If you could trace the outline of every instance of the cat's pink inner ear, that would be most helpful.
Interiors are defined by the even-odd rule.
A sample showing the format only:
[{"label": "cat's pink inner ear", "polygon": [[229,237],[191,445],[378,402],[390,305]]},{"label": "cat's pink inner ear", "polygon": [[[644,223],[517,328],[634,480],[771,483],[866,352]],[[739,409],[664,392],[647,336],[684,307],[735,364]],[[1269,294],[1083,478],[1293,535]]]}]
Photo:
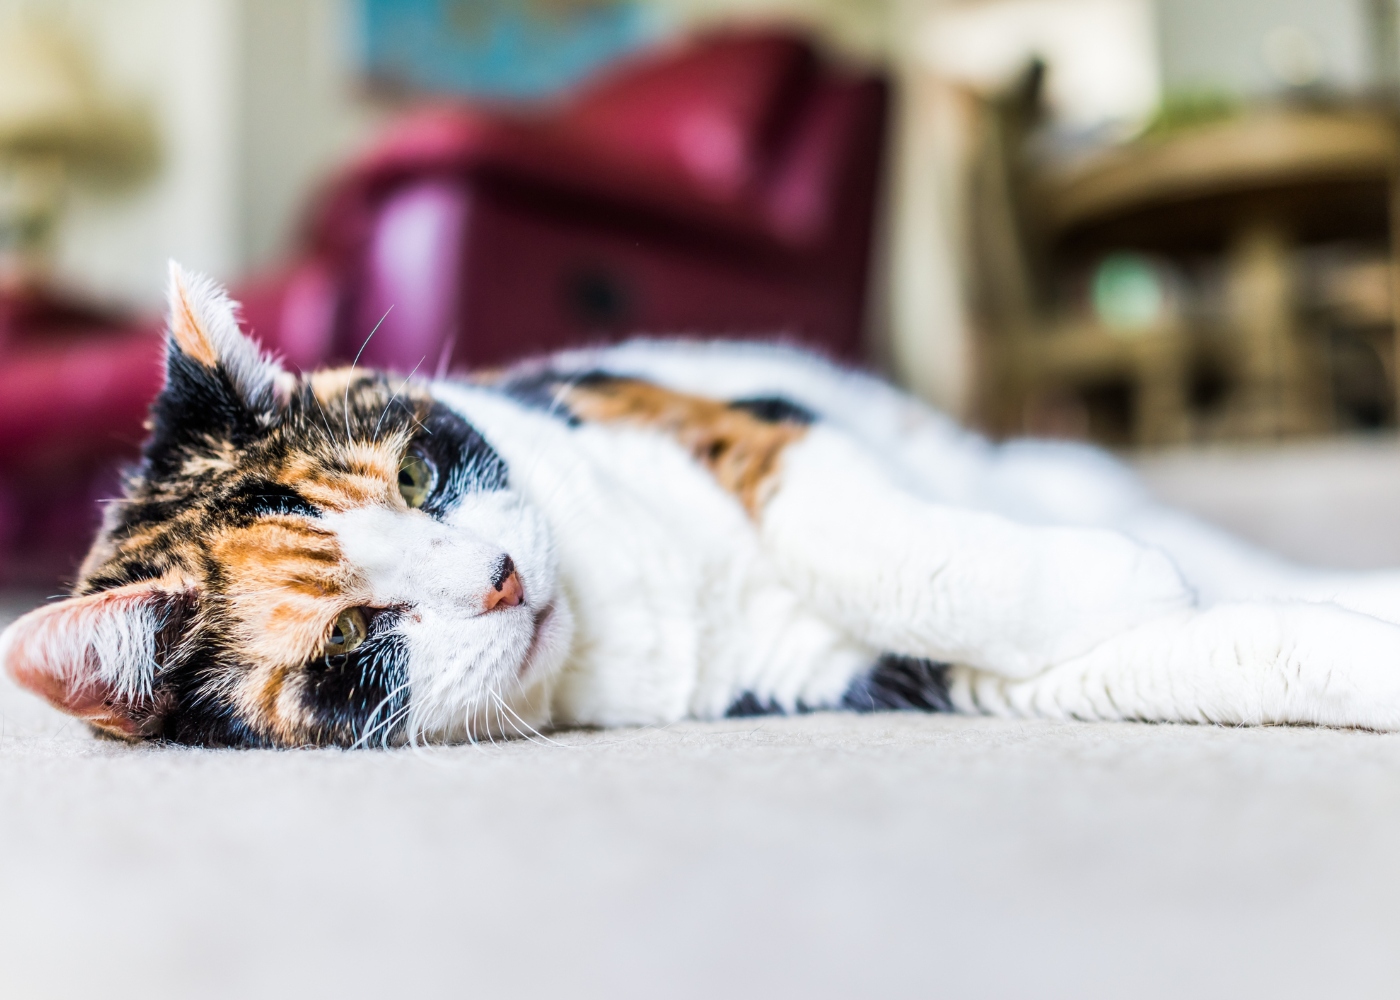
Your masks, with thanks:
[{"label": "cat's pink inner ear", "polygon": [[129,738],[145,735],[155,720],[153,688],[159,633],[167,626],[173,605],[173,595],[150,584],[137,584],[46,605],[21,617],[0,635],[0,662],[17,683],[49,701],[53,706],[113,734]]},{"label": "cat's pink inner ear", "polygon": [[[175,343],[185,355],[207,367],[214,368],[219,362],[219,353],[212,327],[219,322],[235,322],[230,303],[201,286],[205,283],[192,278],[179,265],[171,261],[168,296],[170,333]],[[216,313],[229,312],[227,319]]]}]

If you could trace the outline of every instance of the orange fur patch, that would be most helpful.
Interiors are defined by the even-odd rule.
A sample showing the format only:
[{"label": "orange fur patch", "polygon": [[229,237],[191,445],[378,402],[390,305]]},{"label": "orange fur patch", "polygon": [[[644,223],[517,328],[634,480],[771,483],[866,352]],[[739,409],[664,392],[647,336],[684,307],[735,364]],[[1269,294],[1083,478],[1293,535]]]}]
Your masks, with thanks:
[{"label": "orange fur patch", "polygon": [[315,397],[324,404],[343,400],[355,383],[369,374],[366,370],[352,367],[343,367],[334,369],[325,369],[311,373],[306,379]]},{"label": "orange fur patch", "polygon": [[223,532],[214,539],[210,551],[224,572],[226,599],[233,605],[242,634],[236,637],[250,660],[272,667],[289,667],[315,657],[335,616],[344,608],[367,602],[369,589],[344,559],[333,536],[295,518],[266,518],[252,525]]},{"label": "orange fur patch", "polygon": [[387,440],[377,444],[356,443],[342,447],[337,456],[342,469],[328,470],[320,457],[311,455],[299,456],[281,470],[277,481],[296,489],[311,502],[326,509],[342,511],[373,504],[393,505],[399,497],[397,479],[404,444],[396,440]]},{"label": "orange fur patch", "polygon": [[182,284],[177,284],[170,317],[170,331],[181,351],[190,358],[209,368],[217,367],[219,360],[215,348],[198,321],[189,303],[187,291]]},{"label": "orange fur patch", "polygon": [[721,486],[739,499],[751,516],[757,516],[775,487],[783,449],[804,436],[807,428],[799,423],[771,423],[715,400],[675,392],[650,383],[625,378],[567,387],[563,398],[570,410],[584,421],[612,422],[657,429],[674,437],[716,477]]}]

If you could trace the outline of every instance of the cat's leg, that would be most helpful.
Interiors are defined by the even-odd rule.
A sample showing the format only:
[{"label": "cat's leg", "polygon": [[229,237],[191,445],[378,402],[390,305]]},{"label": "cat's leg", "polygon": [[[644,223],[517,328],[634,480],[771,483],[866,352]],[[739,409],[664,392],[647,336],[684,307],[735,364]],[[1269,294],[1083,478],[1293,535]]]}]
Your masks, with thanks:
[{"label": "cat's leg", "polygon": [[951,700],[961,710],[1014,716],[1110,720],[1173,721],[1252,725],[1278,723],[1336,725],[1391,730],[1400,728],[1400,627],[1330,605],[1245,602],[1171,616],[1114,637],[1084,655],[1054,667],[1034,679],[1014,680],[965,667],[953,667],[948,676]]},{"label": "cat's leg", "polygon": [[[1300,565],[1183,512],[1166,507],[1155,500],[1127,467],[1099,449],[1062,442],[1016,441],[987,448],[976,468],[976,503],[1033,522],[1107,527],[1169,554],[1205,606],[1225,601],[1275,599],[1331,602],[1400,624],[1400,570],[1334,571]],[[936,469],[938,453],[921,445],[920,435],[910,435],[907,446],[924,469]]]},{"label": "cat's leg", "polygon": [[1350,572],[1313,570],[1304,568],[1298,571],[1297,582],[1289,591],[1290,595],[1305,600],[1334,603],[1348,609],[1379,618],[1392,623],[1400,623],[1400,570],[1386,570]]},{"label": "cat's leg", "polygon": [[[995,510],[1024,521],[1110,528],[1167,553],[1206,606],[1224,601],[1275,599],[1329,602],[1400,624],[1400,570],[1334,571],[1300,565],[1183,512],[1166,507],[1155,500],[1125,465],[1098,449],[1061,442],[1019,441],[985,447],[973,464],[974,475],[964,477],[975,484],[965,502]],[[939,460],[947,461],[950,449],[930,447],[927,434],[911,433],[904,438],[903,464],[920,466],[928,478],[937,480]]]},{"label": "cat's leg", "polygon": [[1400,624],[1400,570],[1345,571],[1325,570],[1295,564],[1189,515],[1155,505],[1142,508],[1121,522],[1126,534],[1168,553],[1197,591],[1203,604],[1256,599],[1278,599],[1331,603]]},{"label": "cat's leg", "polygon": [[776,483],[756,516],[764,545],[787,580],[826,618],[869,646],[898,654],[967,664],[1009,677],[1028,677],[1081,655],[1107,639],[1158,618],[1192,609],[1195,598],[1168,557],[1119,533],[1098,529],[1027,526],[993,514],[930,503],[898,488],[878,462],[852,438],[820,424],[784,451]]}]

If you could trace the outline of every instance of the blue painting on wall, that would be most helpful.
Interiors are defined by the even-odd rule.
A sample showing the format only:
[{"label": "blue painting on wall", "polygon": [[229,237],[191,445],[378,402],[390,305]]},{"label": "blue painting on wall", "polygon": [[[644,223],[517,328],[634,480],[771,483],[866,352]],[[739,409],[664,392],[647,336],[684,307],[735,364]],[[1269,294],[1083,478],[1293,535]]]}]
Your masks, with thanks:
[{"label": "blue painting on wall", "polygon": [[363,69],[369,79],[414,91],[451,92],[498,98],[533,98],[557,92],[657,35],[657,21],[640,0],[358,0],[360,49]]}]

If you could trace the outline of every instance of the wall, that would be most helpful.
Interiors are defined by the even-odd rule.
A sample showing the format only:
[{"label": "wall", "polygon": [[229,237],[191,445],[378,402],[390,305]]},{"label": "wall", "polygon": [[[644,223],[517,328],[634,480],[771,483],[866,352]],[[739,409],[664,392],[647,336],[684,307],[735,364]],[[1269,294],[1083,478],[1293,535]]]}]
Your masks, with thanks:
[{"label": "wall", "polygon": [[360,96],[351,64],[354,42],[349,6],[341,0],[241,0],[242,38],[239,126],[241,137],[238,201],[244,207],[239,233],[239,265],[244,268],[263,266],[276,259],[290,245],[309,194],[322,176],[370,136],[386,112]]},{"label": "wall", "polygon": [[1290,34],[1304,37],[1291,43],[1313,48],[1317,60],[1316,81],[1346,88],[1362,87],[1372,76],[1374,58],[1371,43],[1372,0],[1156,0],[1165,83],[1168,87],[1189,88],[1211,86],[1251,95],[1277,90],[1286,83],[1283,63],[1296,60],[1301,53],[1289,57]]},{"label": "wall", "polygon": [[233,116],[235,51],[228,43],[236,19],[228,0],[50,0],[44,3],[0,0],[0,12],[8,21],[23,15],[64,23],[93,54],[100,76],[122,100],[133,99],[150,108],[162,140],[160,173],[135,192],[116,197],[79,191],[73,196],[61,236],[59,274],[84,289],[129,302],[150,302],[157,295],[166,257],[176,256],[196,267],[224,274],[236,269],[236,209],[231,194],[235,185],[235,137],[229,126]]}]

